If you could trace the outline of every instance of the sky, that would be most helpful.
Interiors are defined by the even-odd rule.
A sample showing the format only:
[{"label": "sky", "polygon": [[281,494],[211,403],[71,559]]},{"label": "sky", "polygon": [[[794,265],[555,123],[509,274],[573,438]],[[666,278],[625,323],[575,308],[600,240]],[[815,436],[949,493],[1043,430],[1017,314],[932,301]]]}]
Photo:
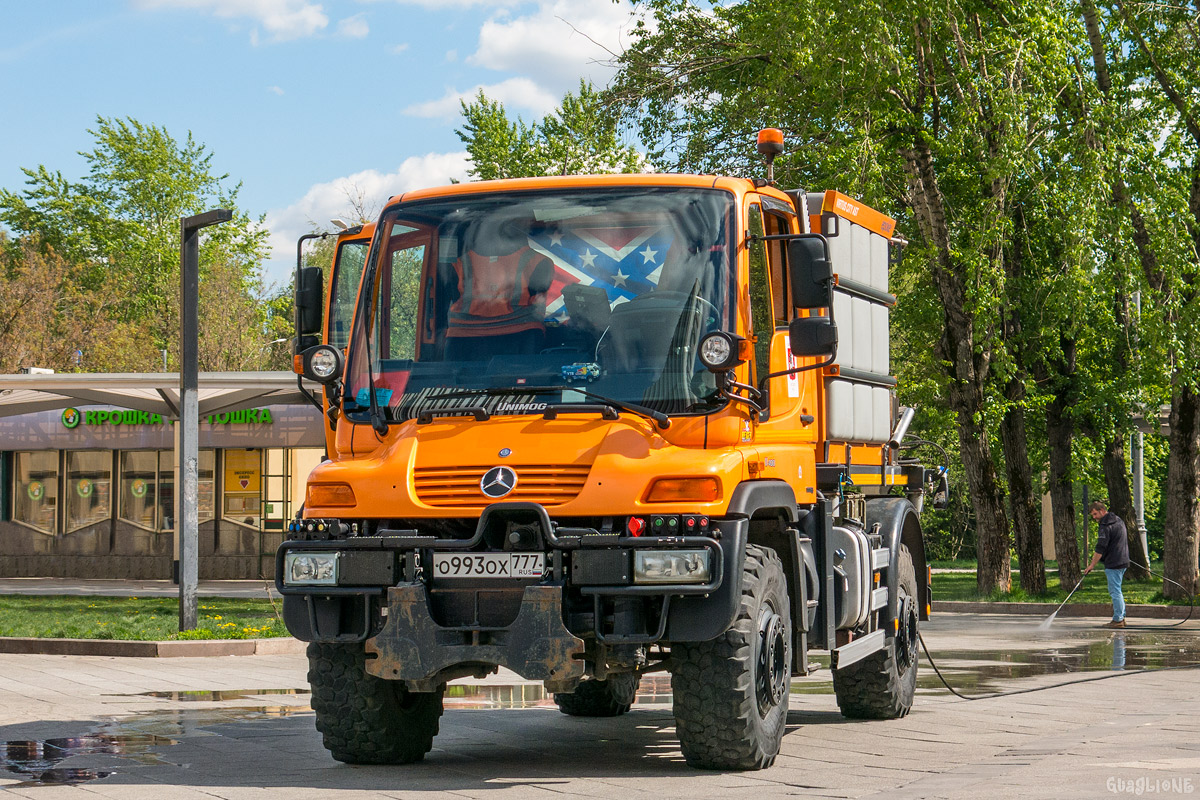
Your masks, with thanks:
[{"label": "sky", "polygon": [[356,197],[376,212],[390,195],[467,178],[467,155],[454,130],[462,124],[459,101],[481,89],[528,122],[541,117],[584,77],[604,86],[614,73],[609,60],[628,43],[632,9],[626,0],[78,0],[8,1],[0,28],[0,187],[20,192],[26,179],[21,169],[43,165],[73,181],[83,177],[87,167],[79,152],[92,149],[96,117],[133,118],[144,124],[162,126],[180,142],[190,133],[213,154],[213,171],[242,184],[237,203],[254,217],[264,213],[273,251],[264,269],[268,284],[285,285],[294,266],[296,237],[313,229],[330,230],[329,219],[349,217]]}]

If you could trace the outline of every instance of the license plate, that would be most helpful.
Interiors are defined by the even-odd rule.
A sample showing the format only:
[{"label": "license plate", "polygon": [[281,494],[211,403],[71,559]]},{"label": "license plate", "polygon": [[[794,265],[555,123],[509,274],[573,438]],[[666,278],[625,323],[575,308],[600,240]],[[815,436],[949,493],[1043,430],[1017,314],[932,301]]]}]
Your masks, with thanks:
[{"label": "license plate", "polygon": [[544,571],[544,554],[540,553],[461,554],[443,553],[434,553],[433,558],[433,576],[438,579],[483,578],[540,578]]}]

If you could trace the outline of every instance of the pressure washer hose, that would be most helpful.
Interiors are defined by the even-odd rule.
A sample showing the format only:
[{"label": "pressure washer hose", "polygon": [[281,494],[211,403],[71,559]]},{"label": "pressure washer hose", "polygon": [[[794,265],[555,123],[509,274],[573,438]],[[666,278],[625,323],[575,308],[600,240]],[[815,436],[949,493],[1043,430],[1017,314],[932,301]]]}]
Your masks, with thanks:
[{"label": "pressure washer hose", "polygon": [[[1051,685],[978,695],[965,695],[954,688],[941,672],[931,654],[919,630],[918,638],[926,657],[942,684],[955,696],[968,701],[998,698],[1047,690],[1065,686],[1120,677],[1148,672],[1157,672],[1200,668],[1200,664],[1183,665],[1153,669],[1124,670],[1061,682]],[[1189,610],[1187,616],[1180,621],[1166,625],[1138,626],[1134,629],[1163,629],[1180,626],[1190,620],[1195,607],[1195,597],[1189,591]],[[1148,572],[1187,591],[1182,585],[1152,570],[1147,565],[1138,564],[1146,568]],[[1065,599],[1048,619],[1053,619],[1066,603]],[[1068,596],[1067,601],[1082,584],[1084,575]]]}]

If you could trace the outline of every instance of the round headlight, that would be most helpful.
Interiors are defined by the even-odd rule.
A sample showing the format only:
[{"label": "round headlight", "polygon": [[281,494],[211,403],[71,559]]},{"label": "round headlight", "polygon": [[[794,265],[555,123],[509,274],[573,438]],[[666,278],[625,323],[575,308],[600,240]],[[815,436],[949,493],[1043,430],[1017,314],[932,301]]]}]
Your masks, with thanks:
[{"label": "round headlight", "polygon": [[343,359],[340,351],[329,345],[318,345],[306,351],[304,360],[306,377],[320,383],[330,383],[339,377],[342,369]]},{"label": "round headlight", "polygon": [[699,356],[702,363],[710,370],[716,371],[728,369],[737,364],[737,345],[734,339],[730,334],[718,331],[709,334],[701,340],[699,348]]},{"label": "round headlight", "polygon": [[322,349],[313,355],[310,365],[314,375],[320,378],[326,379],[333,376],[338,366],[338,360],[335,353],[330,349]]}]

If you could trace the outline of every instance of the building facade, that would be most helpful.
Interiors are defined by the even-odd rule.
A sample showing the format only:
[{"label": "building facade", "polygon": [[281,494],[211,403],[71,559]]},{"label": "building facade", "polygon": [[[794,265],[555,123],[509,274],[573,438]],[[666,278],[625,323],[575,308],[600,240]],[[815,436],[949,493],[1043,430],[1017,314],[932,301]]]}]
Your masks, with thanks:
[{"label": "building facade", "polygon": [[[171,579],[178,551],[177,538],[179,469],[176,462],[177,424],[168,414],[111,405],[77,405],[0,417],[0,577],[75,577],[137,579]],[[322,416],[307,402],[274,403],[265,395],[266,404],[251,408],[202,412],[199,428],[199,574],[202,579],[268,579],[273,573],[273,558],[288,520],[302,507],[306,477],[324,456]]]}]

